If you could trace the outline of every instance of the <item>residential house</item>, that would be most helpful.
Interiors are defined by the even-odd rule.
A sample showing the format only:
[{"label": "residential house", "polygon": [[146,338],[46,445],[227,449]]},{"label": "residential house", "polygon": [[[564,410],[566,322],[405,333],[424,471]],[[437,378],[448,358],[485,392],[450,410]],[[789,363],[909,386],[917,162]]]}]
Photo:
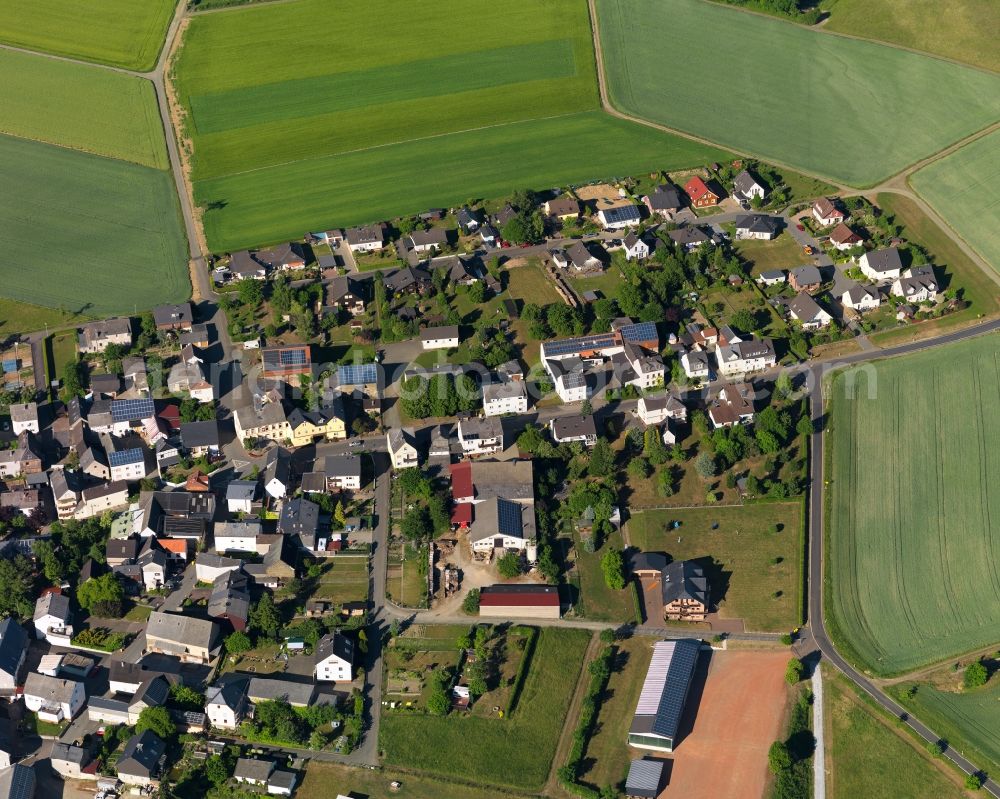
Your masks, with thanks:
[{"label": "residential house", "polygon": [[702,245],[712,242],[710,238],[699,226],[683,225],[675,229],[668,231],[667,235],[675,245],[683,247],[688,252],[698,249]]},{"label": "residential house", "polygon": [[586,272],[603,270],[606,257],[602,250],[603,258],[594,252],[597,251],[581,241],[575,241],[565,249],[555,249],[549,252],[556,267],[571,269],[577,272]]},{"label": "residential house", "polygon": [[0,508],[7,509],[14,509],[26,518],[31,518],[43,509],[40,494],[37,489],[25,488],[18,488],[0,493]]},{"label": "residential house", "polygon": [[553,439],[557,444],[573,442],[580,442],[589,447],[595,445],[597,438],[597,432],[596,423],[592,415],[580,415],[553,418],[550,422],[550,428]]},{"label": "residential house", "polygon": [[703,621],[709,610],[709,585],[702,566],[694,561],[675,561],[666,566],[662,573],[662,594],[665,620]]},{"label": "residential house", "polygon": [[234,280],[264,280],[267,276],[267,270],[265,265],[259,261],[247,250],[243,250],[231,253],[228,269]]},{"label": "residential house", "polygon": [[680,357],[680,364],[687,378],[693,381],[699,381],[708,380],[711,376],[709,353],[701,350],[691,350],[682,353]]},{"label": "residential house", "polygon": [[52,745],[49,759],[52,769],[64,779],[96,779],[96,769],[83,770],[91,760],[88,750],[80,746],[55,741]]},{"label": "residential house", "polygon": [[334,403],[325,407],[309,411],[296,408],[289,413],[287,418],[291,433],[292,446],[305,446],[320,440],[333,441],[347,438],[346,417],[342,401],[338,398]]},{"label": "residential house", "polygon": [[198,582],[213,583],[218,577],[240,569],[243,561],[235,558],[231,558],[208,552],[198,552],[196,559],[196,577]]},{"label": "residential house", "polygon": [[305,245],[297,243],[284,243],[271,248],[258,251],[255,255],[255,259],[270,269],[279,272],[298,270],[304,269],[311,258],[311,253],[306,251]]},{"label": "residential house", "polygon": [[262,531],[261,521],[251,520],[249,521],[240,521],[220,522],[215,525],[214,538],[216,552],[224,553],[229,552],[258,552],[257,543]]},{"label": "residential house", "polygon": [[822,277],[820,271],[817,267],[810,265],[805,265],[791,270],[789,274],[788,281],[791,286],[795,291],[813,293],[819,289],[822,283]]},{"label": "residential house", "polygon": [[764,270],[758,275],[757,282],[765,286],[779,285],[787,281],[787,276],[785,271],[780,269]]},{"label": "residential house", "polygon": [[19,436],[22,432],[27,431],[36,434],[40,433],[38,404],[35,402],[10,404],[8,411],[10,416],[12,427],[12,431],[15,436]]},{"label": "residential house", "polygon": [[550,217],[558,219],[563,222],[570,221],[575,221],[580,216],[580,203],[576,198],[562,196],[546,201],[543,206],[544,213]]},{"label": "residential house", "polygon": [[651,193],[642,197],[642,202],[646,205],[651,217],[659,217],[664,220],[671,221],[676,213],[683,207],[680,193],[676,187],[668,184],[663,184],[655,187]]},{"label": "residential house", "polygon": [[214,420],[182,423],[180,436],[184,448],[194,457],[206,457],[210,459],[218,457],[221,453],[221,440],[218,420]]},{"label": "residential house", "polygon": [[626,260],[635,260],[642,261],[649,257],[650,253],[650,248],[648,244],[634,232],[630,231],[623,239],[623,247]]},{"label": "residential house", "polygon": [[115,765],[115,769],[119,780],[127,785],[148,786],[157,784],[166,759],[166,743],[149,729],[129,739]]},{"label": "residential house", "polygon": [[940,288],[931,266],[916,266],[908,269],[898,278],[893,283],[891,289],[892,294],[903,298],[909,303],[933,302],[938,300]]},{"label": "residential house", "polygon": [[143,479],[147,474],[144,449],[135,447],[114,451],[108,453],[108,461],[110,469],[110,479],[114,481],[133,482]]},{"label": "residential house", "polygon": [[433,271],[444,270],[447,276],[447,283],[456,286],[470,286],[478,282],[482,273],[477,263],[473,258],[454,255],[431,259],[430,266]]},{"label": "residential house", "polygon": [[481,223],[478,213],[468,208],[468,206],[462,206],[456,213],[456,220],[462,233],[467,235],[476,232],[479,228]]},{"label": "residential house", "polygon": [[312,376],[311,349],[310,344],[291,345],[261,348],[262,366],[261,376],[265,379],[285,379],[303,375]]},{"label": "residential house", "polygon": [[[253,513],[253,504],[257,496],[259,484],[258,480],[235,480],[227,484],[226,491],[226,499],[228,512],[234,514],[240,513],[249,514]],[[216,531],[216,538],[219,532]]]},{"label": "residential house", "polygon": [[876,308],[881,305],[881,296],[876,288],[864,285],[856,285],[843,293],[841,300],[845,307],[862,313]]},{"label": "residential house", "polygon": [[59,468],[54,468],[49,475],[49,482],[50,488],[56,508],[58,519],[63,520],[73,518],[78,508],[80,500],[80,493],[77,489],[76,475]]},{"label": "residential house", "polygon": [[350,682],[353,676],[352,671],[354,652],[353,641],[337,630],[322,636],[315,647],[315,657],[314,676],[317,681],[328,682]]},{"label": "residential house", "polygon": [[496,551],[521,551],[534,544],[536,537],[536,525],[534,505],[498,496],[475,505],[474,520],[470,529],[469,540],[473,551],[480,554],[486,554]]},{"label": "residential house", "polygon": [[744,206],[749,205],[755,198],[761,201],[765,199],[765,187],[748,170],[743,170],[734,177],[733,188],[733,197]]},{"label": "residential house", "polygon": [[772,341],[768,338],[760,339],[752,337],[746,341],[742,339],[718,346],[715,353],[719,371],[722,376],[727,377],[761,371],[774,366],[777,361]]},{"label": "residential house", "polygon": [[157,539],[147,538],[136,564],[140,570],[146,591],[153,591],[159,589],[165,584],[168,559],[165,552],[154,543]]},{"label": "residential house", "polygon": [[134,529],[144,537],[152,536],[182,538],[197,541],[203,540],[214,518],[216,506],[216,499],[214,493],[202,491],[172,490],[174,491],[141,491],[138,505],[142,516]]},{"label": "residential house", "polygon": [[234,426],[237,435],[242,442],[272,441],[281,442],[291,440],[292,434],[290,425],[284,408],[281,402],[268,402],[237,409],[233,414]]},{"label": "residential house", "polygon": [[731,427],[740,424],[748,424],[752,422],[754,417],[754,390],[749,384],[736,385],[728,384],[721,387],[710,400],[707,407],[708,414],[714,428]]},{"label": "residential house", "polygon": [[366,284],[346,275],[335,276],[326,286],[326,307],[343,311],[352,316],[357,316],[365,313],[367,293],[365,289]]},{"label": "residential house", "polygon": [[372,252],[381,250],[384,246],[384,227],[380,225],[368,225],[348,229],[345,234],[345,239],[351,252]]},{"label": "residential house", "polygon": [[289,553],[286,557],[285,536],[279,535],[258,536],[257,543],[258,553],[264,548],[263,563],[244,563],[244,570],[255,583],[267,588],[276,589],[295,578],[294,558],[289,547]]},{"label": "residential house", "polygon": [[99,516],[109,510],[119,510],[127,507],[129,499],[128,485],[122,480],[84,489],[81,493],[81,504],[76,513],[76,518],[81,520]]},{"label": "residential house", "polygon": [[624,204],[600,209],[597,214],[599,222],[605,230],[621,230],[638,225],[642,218],[638,207],[631,204]]},{"label": "residential house", "polygon": [[265,492],[274,499],[280,499],[286,496],[291,486],[290,455],[288,451],[278,446],[269,452],[265,464],[263,479]]},{"label": "residential house", "polygon": [[237,759],[232,778],[238,783],[262,787],[266,787],[269,778],[276,767],[272,761],[253,758],[241,758]]},{"label": "residential house", "polygon": [[504,444],[502,424],[500,419],[495,417],[460,419],[458,425],[458,438],[463,451],[466,455],[482,455],[495,453],[504,450]]},{"label": "residential house", "polygon": [[67,646],[73,633],[72,617],[69,598],[65,595],[51,591],[41,595],[36,602],[33,619],[37,639],[45,640],[52,644]]},{"label": "residential house", "polygon": [[430,273],[423,269],[405,267],[394,271],[385,277],[384,283],[390,296],[396,296],[404,294],[423,295],[430,289],[433,284]]},{"label": "residential house", "polygon": [[316,688],[313,683],[301,683],[283,679],[254,677],[249,680],[247,687],[247,696],[251,703],[256,704],[267,701],[284,701],[293,707],[303,708],[312,705],[315,697]]},{"label": "residential house", "polygon": [[249,710],[249,702],[247,696],[247,680],[232,680],[227,682],[214,685],[208,688],[205,695],[205,712],[213,729],[235,730],[246,716]]},{"label": "residential house", "polygon": [[18,435],[13,448],[0,450],[0,479],[12,478],[21,475],[37,474],[43,471],[41,458],[36,448],[37,444],[31,432],[25,431]]},{"label": "residential house", "polygon": [[738,219],[735,224],[735,237],[739,240],[772,240],[780,233],[781,225],[779,218],[763,214],[752,214]]},{"label": "residential house", "polygon": [[126,317],[117,317],[115,318],[88,323],[82,326],[78,339],[78,350],[84,354],[92,354],[104,352],[108,346],[113,344],[128,349],[133,343],[131,318]]},{"label": "residential house", "polygon": [[498,246],[500,239],[500,235],[497,229],[491,224],[485,224],[480,227],[479,232],[480,237],[487,248],[492,248]]},{"label": "residential house", "polygon": [[167,380],[167,387],[170,392],[176,394],[186,394],[201,403],[209,403],[216,399],[214,385],[207,379],[201,357],[197,354],[193,345],[189,344],[181,350],[180,361],[171,367]]},{"label": "residential house", "polygon": [[208,663],[214,655],[218,627],[213,622],[183,615],[153,611],[147,621],[146,632],[146,651],[180,657],[181,662],[198,663]]},{"label": "residential house", "polygon": [[673,394],[668,394],[661,396],[641,396],[637,404],[636,415],[646,426],[653,426],[661,424],[669,419],[683,421],[687,420],[687,410],[683,403]]},{"label": "residential house", "polygon": [[458,348],[459,344],[459,328],[456,324],[447,326],[422,328],[420,331],[420,339],[423,350],[448,349]]},{"label": "residential house", "polygon": [[240,570],[232,570],[219,575],[213,582],[213,588],[208,600],[207,613],[212,618],[228,622],[234,631],[244,631],[248,624],[250,601],[250,596],[247,590],[248,582],[248,576]]},{"label": "residential house", "polygon": [[812,206],[812,216],[821,227],[827,227],[845,222],[845,214],[837,206],[834,201],[825,197],[816,200]]},{"label": "residential house", "polygon": [[418,466],[418,452],[416,446],[415,431],[411,428],[395,428],[387,431],[387,446],[393,468],[398,470]]},{"label": "residential house", "polygon": [[816,330],[831,324],[832,316],[818,305],[814,299],[807,293],[801,292],[786,304],[791,318],[800,323],[805,330]]},{"label": "residential house", "polygon": [[350,490],[356,491],[362,488],[362,462],[360,456],[348,454],[338,454],[327,456],[323,459],[323,467],[322,471],[326,479],[326,488],[331,491]]},{"label": "residential house", "polygon": [[122,386],[121,378],[116,374],[95,374],[90,376],[90,387],[95,397],[106,397],[115,398],[121,392]]},{"label": "residential house", "polygon": [[51,677],[34,672],[28,674],[25,681],[23,698],[27,709],[37,714],[40,719],[54,723],[58,723],[75,718],[86,702],[85,686],[82,682]]},{"label": "residential house", "polygon": [[528,409],[528,391],[526,382],[522,380],[486,383],[482,387],[484,415],[488,417],[499,416],[509,413],[526,413]]},{"label": "residential house", "polygon": [[319,535],[320,526],[319,511],[319,506],[308,500],[298,497],[282,501],[277,527],[277,532],[284,536],[296,536],[304,548],[313,551],[326,551],[327,537]]},{"label": "residential house", "polygon": [[704,179],[698,176],[694,176],[684,185],[684,190],[689,199],[690,203],[693,208],[705,208],[717,206],[721,200],[721,191],[709,186]]},{"label": "residential house", "polygon": [[152,312],[157,330],[164,331],[175,331],[190,330],[193,323],[193,310],[190,302],[160,306],[154,308]]},{"label": "residential house", "polygon": [[554,387],[561,400],[566,403],[582,401],[588,399],[593,393],[593,383],[585,372],[582,359],[578,357],[573,358],[547,359],[543,361],[546,370],[552,378]]},{"label": "residential house", "polygon": [[641,390],[647,390],[665,384],[665,366],[661,357],[657,354],[647,354],[646,350],[629,342],[625,342],[620,352],[615,352],[611,357],[615,377],[623,387],[630,385]]},{"label": "residential house", "polygon": [[830,233],[829,238],[831,245],[839,251],[846,251],[861,245],[863,241],[861,236],[844,223],[839,223]]},{"label": "residential house", "polygon": [[12,617],[8,617],[0,621],[0,696],[12,697],[19,683],[18,676],[28,651],[28,635],[24,628]]},{"label": "residential house", "polygon": [[865,276],[874,281],[884,281],[895,280],[900,277],[903,267],[898,249],[890,248],[870,251],[863,254],[858,260],[858,265],[861,271]]},{"label": "residential house", "polygon": [[415,253],[428,253],[436,251],[448,244],[448,235],[446,230],[442,228],[431,228],[426,230],[416,230],[403,240],[406,248]]}]

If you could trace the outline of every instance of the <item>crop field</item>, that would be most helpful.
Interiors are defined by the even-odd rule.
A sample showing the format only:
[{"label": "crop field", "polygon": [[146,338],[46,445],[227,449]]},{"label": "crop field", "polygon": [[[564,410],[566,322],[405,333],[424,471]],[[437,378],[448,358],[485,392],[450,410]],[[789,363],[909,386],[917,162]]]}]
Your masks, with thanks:
[{"label": "crop field", "polygon": [[623,111],[831,179],[856,186],[869,186],[995,121],[1000,115],[1000,76],[880,44],[824,34],[801,26],[697,0],[598,0],[602,48],[611,100]]},{"label": "crop field", "polygon": [[910,180],[914,189],[931,204],[953,229],[1000,273],[1000,176],[1000,131],[996,131],[968,144],[942,159],[932,163],[912,175]]},{"label": "crop field", "polygon": [[26,3],[19,0],[0,0],[0,42],[22,47],[139,71],[148,71],[154,67],[176,4],[174,0],[32,0]]},{"label": "crop field", "polygon": [[386,753],[386,766],[418,770],[461,779],[475,775],[475,783],[536,792],[545,783],[590,638],[590,632],[563,628],[543,628],[540,633],[517,710],[510,718],[449,715],[445,717],[397,713],[382,716],[379,745]]},{"label": "crop field", "polygon": [[1000,414],[996,413],[1000,386],[1000,340],[996,334],[845,372],[833,381],[829,433],[829,506],[827,587],[831,632],[854,658],[876,674],[895,674],[1000,640],[1000,485],[994,477],[1000,472]]},{"label": "crop field", "polygon": [[827,30],[888,42],[968,63],[1000,72],[1000,50],[996,47],[1000,26],[996,14],[997,8],[994,0],[950,0],[944,13],[938,0],[835,0],[822,6],[832,11],[823,27]]},{"label": "crop field", "polygon": [[0,134],[0,172],[4,177],[5,190],[0,197],[0,245],[6,255],[0,269],[0,290],[8,298],[92,316],[123,313],[189,297],[186,245],[173,180],[168,172]]},{"label": "crop field", "polygon": [[163,130],[152,83],[146,80],[107,70],[12,51],[0,50],[0,106],[5,110],[0,119],[0,132],[162,169],[168,166]]},{"label": "crop field", "polygon": [[[380,25],[371,26],[370,5],[357,0],[332,5],[322,0],[298,0],[193,17],[174,68],[176,91],[186,114],[185,133],[193,142],[192,171],[196,201],[205,208],[204,224],[211,249],[223,250],[296,236],[311,227],[354,224],[463,201],[472,196],[491,198],[528,186],[536,188],[664,168],[694,166],[726,155],[722,152],[601,113],[586,0],[516,1],[492,6],[457,0],[428,4],[415,16],[406,0],[389,0],[380,7]],[[300,47],[302,29],[337,29],[337,47]]]}]

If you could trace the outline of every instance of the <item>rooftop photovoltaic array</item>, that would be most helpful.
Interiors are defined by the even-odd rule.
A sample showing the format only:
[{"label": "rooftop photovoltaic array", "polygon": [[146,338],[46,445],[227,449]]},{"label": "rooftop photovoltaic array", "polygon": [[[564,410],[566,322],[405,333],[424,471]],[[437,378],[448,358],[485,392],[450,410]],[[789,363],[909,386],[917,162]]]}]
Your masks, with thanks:
[{"label": "rooftop photovoltaic array", "polygon": [[338,368],[337,375],[337,385],[355,385],[377,383],[377,364],[373,363],[367,364],[355,364],[343,365]]},{"label": "rooftop photovoltaic array", "polygon": [[658,339],[658,335],[655,323],[651,322],[642,322],[628,325],[621,327],[619,332],[623,340],[627,342],[635,342],[650,341]]},{"label": "rooftop photovoltaic array", "polygon": [[143,453],[141,449],[136,448],[123,450],[110,453],[109,458],[109,465],[113,467],[136,464],[143,462]]},{"label": "rooftop photovoltaic array", "polygon": [[670,738],[676,735],[688,690],[700,649],[700,642],[692,640],[658,641],[654,647],[654,653],[640,695],[635,716],[653,716],[652,730],[655,734]]},{"label": "rooftop photovoltaic array", "polygon": [[155,416],[155,409],[154,400],[147,398],[135,399],[114,400],[111,404],[111,413],[113,422],[136,421]]},{"label": "rooftop photovoltaic array", "polygon": [[522,510],[519,504],[503,498],[497,498],[498,531],[503,534],[519,536],[522,530]]},{"label": "rooftop photovoltaic array", "polygon": [[546,356],[555,356],[612,347],[616,345],[614,333],[607,333],[590,336],[586,336],[545,342],[544,347]]}]

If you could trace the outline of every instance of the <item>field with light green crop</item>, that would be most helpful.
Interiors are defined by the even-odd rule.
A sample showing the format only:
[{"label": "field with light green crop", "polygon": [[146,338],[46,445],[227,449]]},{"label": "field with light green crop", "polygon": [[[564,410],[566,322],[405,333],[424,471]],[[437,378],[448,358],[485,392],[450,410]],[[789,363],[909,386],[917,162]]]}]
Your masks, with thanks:
[{"label": "field with light green crop", "polygon": [[[625,175],[634,171],[697,165],[726,156],[721,151],[608,117],[600,111],[591,33],[586,0],[515,0],[494,6],[454,0],[424,5],[416,16],[407,0],[388,0],[380,6],[379,24],[373,25],[370,4],[356,0],[331,5],[323,0],[300,0],[193,17],[175,67],[175,85],[186,114],[185,133],[193,142],[192,175],[196,200],[205,208],[204,225],[211,249],[223,250],[296,236],[313,227],[354,224],[531,187]],[[301,46],[302,30],[337,30],[336,47]]]},{"label": "field with light green crop", "polygon": [[187,278],[187,252],[173,180],[169,172],[0,134],[0,171],[5,189],[0,195],[0,248],[5,253],[0,268],[0,291],[8,298],[94,316],[128,312],[186,298],[190,290]]},{"label": "field with light green crop", "polygon": [[1000,336],[992,335],[846,371],[833,382],[827,443],[829,459],[829,503],[826,601],[830,629],[842,651],[876,674],[900,673],[1000,640],[1000,485],[995,476],[1000,473]]},{"label": "field with light green crop", "polygon": [[134,70],[147,71],[154,67],[176,5],[176,0],[29,0],[0,0],[0,41],[28,49],[42,51]]},{"label": "field with light green crop", "polygon": [[996,131],[966,145],[940,160],[932,163],[912,175],[910,181],[914,189],[937,210],[947,223],[998,271],[1000,271],[1000,131]]},{"label": "field with light green crop", "polygon": [[803,26],[698,0],[597,0],[600,34],[611,100],[620,110],[821,176],[855,186],[869,186],[1000,119],[1000,76],[884,45],[826,34]]},{"label": "field with light green crop", "polygon": [[0,50],[0,132],[121,159],[165,170],[168,165],[163,132],[152,82],[101,68],[60,61],[43,56]]}]

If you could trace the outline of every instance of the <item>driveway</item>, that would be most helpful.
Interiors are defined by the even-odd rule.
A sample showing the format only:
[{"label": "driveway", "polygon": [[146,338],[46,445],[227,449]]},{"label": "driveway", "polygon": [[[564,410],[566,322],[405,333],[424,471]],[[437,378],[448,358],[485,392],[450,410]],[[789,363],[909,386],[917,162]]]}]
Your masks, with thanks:
[{"label": "driveway", "polygon": [[195,587],[197,581],[195,564],[193,560],[186,568],[180,587],[169,595],[164,602],[160,610],[167,612],[182,612],[184,600],[188,598]]}]

